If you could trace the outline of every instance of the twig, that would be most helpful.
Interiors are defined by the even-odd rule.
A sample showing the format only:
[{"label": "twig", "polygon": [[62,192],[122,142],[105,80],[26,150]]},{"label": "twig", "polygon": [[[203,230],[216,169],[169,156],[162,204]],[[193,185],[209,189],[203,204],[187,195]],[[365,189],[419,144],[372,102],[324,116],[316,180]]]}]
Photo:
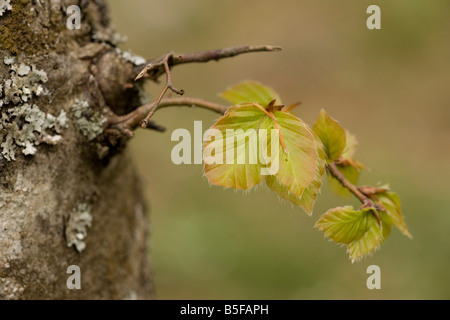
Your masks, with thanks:
[{"label": "twig", "polygon": [[358,188],[345,178],[345,177],[339,170],[334,162],[331,163],[327,165],[328,169],[331,175],[337,179],[340,183],[357,197],[363,204],[363,205],[374,206],[374,205],[373,201],[362,193]]},{"label": "twig", "polygon": [[372,211],[376,217],[381,228],[382,225],[381,220],[377,210],[381,210],[379,206],[372,201],[367,195],[362,192],[360,188],[357,187],[350,182],[345,177],[339,170],[336,165],[337,164],[333,162],[329,164],[328,163],[327,168],[330,174],[340,182],[342,186],[349,190],[352,193],[363,203],[362,208],[370,208],[374,209]]},{"label": "twig", "polygon": [[[226,112],[227,108],[226,106],[207,101],[202,99],[189,97],[178,97],[174,98],[168,98],[162,99],[156,104],[157,101],[144,105],[123,116],[114,116],[108,120],[109,126],[108,130],[117,130],[121,133],[129,137],[133,136],[132,131],[136,129],[145,119],[149,120],[156,110],[167,107],[178,106],[198,107],[208,109],[215,112],[223,114]],[[150,122],[147,123],[147,128],[150,128]],[[155,124],[151,124],[154,128]]]},{"label": "twig", "polygon": [[276,46],[242,46],[221,49],[182,54],[178,55],[173,52],[170,52],[161,57],[150,60],[145,67],[140,66],[135,69],[137,75],[135,81],[145,77],[152,79],[156,81],[161,74],[166,73],[166,83],[162,91],[157,100],[149,104],[140,107],[123,116],[110,115],[105,129],[110,132],[115,131],[125,136],[132,137],[133,135],[132,131],[136,129],[139,125],[144,128],[152,128],[162,132],[164,128],[150,122],[150,119],[158,108],[169,106],[197,106],[213,110],[217,112],[223,113],[228,109],[224,106],[198,99],[192,98],[178,98],[163,99],[168,89],[180,95],[184,95],[184,91],[176,89],[173,85],[171,79],[170,67],[179,64],[195,62],[207,62],[213,60],[218,60],[235,56],[241,54],[253,52],[268,52],[281,50],[281,48]]},{"label": "twig", "polygon": [[[166,75],[166,83],[160,95],[156,101],[155,100],[153,107],[150,109],[155,111],[167,91],[169,89],[177,94],[182,95],[184,94],[184,90],[179,90],[174,87],[171,80],[171,75],[169,66],[168,62],[169,58],[173,56],[174,52],[168,52],[164,57],[162,61],[157,64],[151,64],[147,65],[141,73],[137,76],[135,80],[142,78],[147,72],[156,66],[163,65]],[[153,113],[149,112],[145,118],[141,121],[141,127],[146,128],[148,124],[149,120]]]},{"label": "twig", "polygon": [[169,67],[181,64],[190,63],[201,63],[233,57],[237,55],[254,52],[267,52],[280,51],[282,47],[265,45],[263,46],[244,46],[232,47],[215,50],[202,51],[191,53],[176,54],[172,52],[163,56],[155,59],[149,60],[145,67],[140,66],[136,68],[137,80],[143,77],[147,77],[156,80],[165,72],[163,61],[166,60]]},{"label": "twig", "polygon": [[147,116],[142,120],[140,126],[147,129],[149,120],[157,108],[168,89],[180,95],[184,94],[184,90],[179,90],[174,87],[171,80],[170,66],[182,63],[199,62],[207,62],[211,60],[216,60],[236,56],[236,55],[250,52],[267,51],[272,51],[281,50],[281,47],[267,46],[243,46],[239,47],[235,47],[206,51],[177,55],[172,51],[160,58],[150,61],[139,73],[135,79],[135,82],[152,72],[152,76],[155,80],[164,71],[166,75],[166,83],[160,95],[149,110]]}]

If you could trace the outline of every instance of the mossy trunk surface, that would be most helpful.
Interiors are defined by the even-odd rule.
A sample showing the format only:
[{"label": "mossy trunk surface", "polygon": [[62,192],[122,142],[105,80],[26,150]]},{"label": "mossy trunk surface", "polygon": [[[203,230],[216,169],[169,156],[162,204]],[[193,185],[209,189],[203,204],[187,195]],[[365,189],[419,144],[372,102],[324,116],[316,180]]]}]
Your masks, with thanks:
[{"label": "mossy trunk surface", "polygon": [[[123,114],[135,106],[139,90],[133,84],[132,79],[135,66],[124,58],[115,46],[114,30],[110,26],[105,0],[53,0],[27,1],[11,1],[10,5],[0,9],[0,140],[0,299],[147,299],[153,297],[150,266],[147,259],[148,222],[139,180],[124,142],[107,136],[107,114]],[[81,29],[68,30],[66,23],[70,15],[66,11],[69,5],[78,5],[81,10]],[[68,266],[79,266],[81,273],[81,289],[68,289],[67,281],[71,274],[67,272]]]}]

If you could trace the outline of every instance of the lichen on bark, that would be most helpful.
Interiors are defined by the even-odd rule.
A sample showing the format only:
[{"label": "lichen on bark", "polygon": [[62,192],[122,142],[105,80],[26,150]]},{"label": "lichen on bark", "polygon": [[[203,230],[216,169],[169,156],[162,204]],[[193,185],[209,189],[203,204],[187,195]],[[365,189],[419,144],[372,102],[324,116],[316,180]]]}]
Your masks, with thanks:
[{"label": "lichen on bark", "polygon": [[27,156],[36,154],[36,146],[43,143],[48,144],[55,145],[60,142],[62,138],[60,134],[67,126],[67,117],[63,109],[57,117],[44,112],[35,104],[33,104],[33,98],[49,94],[48,89],[44,85],[48,80],[46,72],[38,69],[35,65],[28,65],[22,62],[15,63],[15,57],[5,56],[3,62],[7,66],[8,76],[0,82],[0,109],[2,116],[0,119],[0,157],[4,158],[8,161],[15,161],[18,149],[21,149],[22,153]]}]

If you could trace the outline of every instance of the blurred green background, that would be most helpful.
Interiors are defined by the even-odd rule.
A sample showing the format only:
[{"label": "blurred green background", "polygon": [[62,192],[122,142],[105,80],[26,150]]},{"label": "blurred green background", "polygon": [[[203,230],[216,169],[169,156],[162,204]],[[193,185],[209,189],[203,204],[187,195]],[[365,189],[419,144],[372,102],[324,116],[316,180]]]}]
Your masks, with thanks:
[{"label": "blurred green background", "polygon": [[[148,58],[155,57],[172,50],[179,53],[247,44],[270,44],[284,47],[281,53],[257,53],[206,64],[192,64],[174,68],[172,75],[174,85],[185,90],[187,95],[223,103],[217,94],[228,86],[245,79],[257,80],[276,89],[286,103],[302,101],[294,113],[312,125],[322,107],[359,138],[357,159],[372,169],[362,174],[361,185],[387,181],[400,196],[407,224],[414,238],[410,241],[396,229],[378,252],[353,265],[343,248],[326,240],[313,226],[321,214],[329,208],[350,203],[359,207],[358,201],[337,198],[324,186],[312,217],[284,202],[263,186],[246,194],[209,185],[203,175],[201,165],[173,165],[169,156],[175,143],[170,140],[171,132],[177,128],[193,129],[193,120],[203,120],[205,131],[219,116],[208,111],[183,108],[168,108],[157,112],[153,119],[169,129],[165,134],[139,130],[130,145],[144,182],[151,218],[150,256],[154,266],[155,286],[160,299],[450,299],[450,199],[449,195],[450,159],[450,4],[448,0],[345,1],[323,0],[192,0],[128,1],[110,0],[112,15],[117,31],[128,36],[128,42],[121,47]],[[380,5],[382,13],[382,30],[366,29],[366,8],[372,4]],[[380,266],[382,289],[370,291],[366,286],[366,268],[373,264]],[[154,98],[161,91],[161,85],[150,83],[147,88]]]}]

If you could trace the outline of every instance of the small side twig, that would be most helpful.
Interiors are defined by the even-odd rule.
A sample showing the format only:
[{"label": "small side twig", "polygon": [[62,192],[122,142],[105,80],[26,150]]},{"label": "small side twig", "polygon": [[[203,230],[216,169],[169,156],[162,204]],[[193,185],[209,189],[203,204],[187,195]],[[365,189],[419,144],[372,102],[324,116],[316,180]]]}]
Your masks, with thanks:
[{"label": "small side twig", "polygon": [[362,185],[364,186],[359,186],[358,189],[364,194],[370,197],[375,196],[378,194],[387,192],[390,189],[386,188],[380,188],[367,185]]},{"label": "small side twig", "polygon": [[143,120],[147,119],[147,128],[154,128],[154,124],[150,127],[151,122],[149,120],[158,109],[167,107],[176,106],[198,107],[210,110],[222,114],[224,114],[228,108],[226,106],[211,102],[202,99],[189,97],[177,97],[175,98],[166,98],[159,100],[159,102],[156,101],[139,107],[132,112],[123,116],[112,116],[109,120],[109,130],[116,130],[129,137],[133,136],[132,131],[134,130],[141,124]]},{"label": "small side twig", "polygon": [[[150,110],[156,110],[156,109],[167,91],[169,89],[177,94],[182,95],[184,94],[184,90],[179,90],[174,87],[171,80],[171,76],[169,64],[168,65],[169,58],[173,56],[174,52],[170,52],[165,55],[163,60],[157,64],[151,64],[147,65],[141,73],[137,76],[135,80],[139,80],[141,78],[150,70],[156,66],[163,65],[166,75],[166,83],[158,99],[154,102],[153,106]],[[140,127],[147,128],[150,117],[154,114],[150,111],[149,112],[146,117],[142,121]]]}]

